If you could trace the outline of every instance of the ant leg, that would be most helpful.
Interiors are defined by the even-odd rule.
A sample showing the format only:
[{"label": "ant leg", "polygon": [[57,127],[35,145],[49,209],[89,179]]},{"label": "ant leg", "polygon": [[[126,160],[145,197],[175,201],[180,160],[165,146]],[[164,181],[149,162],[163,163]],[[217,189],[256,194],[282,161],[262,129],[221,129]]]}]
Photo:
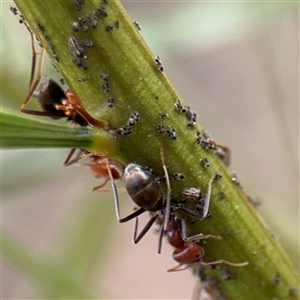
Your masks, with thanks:
[{"label": "ant leg", "polygon": [[164,232],[165,230],[166,232],[169,221],[171,209],[171,187],[167,169],[164,157],[164,152],[163,147],[160,143],[159,145],[160,153],[162,165],[165,175],[167,187],[167,192],[166,207],[165,211],[166,211],[165,215],[164,224],[163,229],[164,227]]},{"label": "ant leg", "polygon": [[[43,63],[44,61],[45,51],[44,47],[42,43],[42,39],[40,34],[38,30],[38,40],[40,41],[42,49],[40,54],[41,56],[39,63],[37,75],[37,77],[33,83],[33,78],[35,74],[36,60],[36,56],[39,54],[35,52],[34,40],[34,36],[32,31],[29,27],[26,22],[24,23],[31,36],[32,56],[32,63],[30,79],[29,88],[29,92],[26,98],[20,108],[21,112],[29,114],[38,115],[39,115],[39,112],[33,110],[29,110],[25,108],[28,103],[30,99],[34,94],[34,92],[41,79],[42,75],[41,75]],[[45,112],[41,112],[40,111],[41,115],[45,115]]]},{"label": "ant leg", "polygon": [[236,267],[243,267],[248,265],[249,264],[248,262],[238,263],[234,263],[226,261],[226,260],[221,259],[216,261],[210,262],[204,262],[200,261],[200,265],[201,264],[205,266],[208,266],[220,264],[225,264],[229,266]]},{"label": "ant leg", "polygon": [[30,75],[29,86],[28,90],[30,91],[32,87],[34,77],[35,73],[36,63],[36,56],[41,53],[37,53],[35,50],[34,35],[32,31],[29,27],[26,21],[25,20],[24,24],[26,28],[30,34],[31,38],[31,42],[32,56],[31,70]]},{"label": "ant leg", "polygon": [[203,284],[202,284],[201,280],[197,280],[194,288],[193,291],[191,299],[194,300],[200,300],[201,294],[203,288]]},{"label": "ant leg", "polygon": [[134,212],[126,217],[121,219],[119,217],[118,219],[120,223],[124,223],[133,219],[137,217],[146,211],[145,209],[141,208],[140,208]]},{"label": "ant leg", "polygon": [[176,207],[176,211],[179,211],[185,213],[187,215],[192,217],[196,219],[203,220],[204,220],[203,216],[194,211],[190,208],[186,207]]},{"label": "ant leg", "polygon": [[180,271],[186,270],[189,266],[190,265],[187,265],[183,267],[182,268],[183,264],[180,264],[172,268],[167,270],[167,272],[171,272]]},{"label": "ant leg", "polygon": [[156,220],[158,216],[159,215],[155,215],[149,220],[141,232],[137,235],[138,227],[138,217],[136,217],[134,232],[134,236],[133,240],[134,244],[137,244],[144,236],[149,230],[152,226]]},{"label": "ant leg", "polygon": [[[69,166],[81,160],[89,157],[96,156],[102,157],[104,155],[91,152],[88,152],[84,150],[80,149],[77,150],[79,150],[76,156],[72,159],[71,159],[76,150],[76,148],[72,148],[69,153],[63,165],[64,166]],[[92,163],[84,163],[81,165],[86,166],[95,166],[95,163],[91,162]]]},{"label": "ant leg", "polygon": [[141,208],[140,208],[128,216],[124,218],[121,219],[120,216],[120,209],[118,193],[116,184],[111,171],[108,160],[107,161],[107,168],[109,175],[111,183],[113,193],[114,197],[115,211],[117,219],[120,223],[123,223],[128,221],[138,216],[144,212],[145,212],[145,209]]},{"label": "ant leg", "polygon": [[222,238],[221,236],[209,235],[203,235],[202,233],[188,237],[186,235],[186,224],[183,219],[180,219],[180,224],[179,224],[181,231],[182,239],[186,242],[194,242],[203,239],[209,239],[209,238],[217,240],[222,240]]},{"label": "ant leg", "polygon": [[[72,148],[68,154],[63,164],[63,166],[68,166],[74,163],[73,160],[74,162],[74,158],[72,161],[71,159],[76,150],[76,148]],[[80,153],[79,152],[76,156],[76,158],[78,157]]]},{"label": "ant leg", "polygon": [[218,173],[216,172],[214,172],[214,173],[210,179],[208,185],[208,191],[206,195],[205,202],[203,210],[203,218],[204,220],[207,216],[209,209],[210,204],[211,192],[212,183],[216,177]]},{"label": "ant leg", "polygon": [[93,190],[94,191],[98,190],[105,186],[109,180],[110,179],[105,179],[102,184],[99,185],[94,187]]}]

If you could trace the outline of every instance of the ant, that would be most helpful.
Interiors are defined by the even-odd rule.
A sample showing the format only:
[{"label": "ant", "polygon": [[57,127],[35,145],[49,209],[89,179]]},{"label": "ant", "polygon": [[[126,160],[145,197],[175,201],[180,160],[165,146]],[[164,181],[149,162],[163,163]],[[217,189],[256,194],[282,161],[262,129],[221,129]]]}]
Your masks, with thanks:
[{"label": "ant", "polygon": [[[185,236],[185,222],[181,219],[176,218],[173,212],[170,215],[167,231],[167,237],[169,242],[175,249],[172,256],[175,261],[180,264],[168,270],[168,272],[180,271],[189,268],[190,264],[198,262],[202,265],[206,266],[210,266],[220,264],[224,264],[235,267],[242,267],[248,265],[248,262],[238,263],[234,263],[221,259],[215,261],[207,262],[204,261],[204,255],[205,253],[203,248],[195,242],[201,239],[213,238],[218,240],[222,239],[221,237],[208,235],[206,236],[201,234],[188,237]],[[181,268],[183,265],[187,265],[185,267]]]},{"label": "ant", "polygon": [[[88,167],[91,173],[97,178],[102,178],[104,179],[103,183],[93,188],[93,190],[97,190],[105,186],[110,179],[110,177],[108,169],[110,169],[112,177],[115,180],[121,179],[123,175],[123,172],[121,168],[117,166],[117,165],[112,159],[105,158],[103,154],[91,153],[85,150],[80,149],[73,159],[71,159],[76,150],[74,147],[69,153],[64,163],[64,166],[69,166],[75,163],[79,163],[80,166],[84,166]],[[91,158],[91,160],[82,162],[81,161],[87,158]]]},{"label": "ant", "polygon": [[[118,193],[115,181],[107,160],[107,169],[110,179],[114,196],[116,215],[119,222],[123,223],[136,218],[133,241],[136,245],[149,230],[160,215],[163,215],[163,225],[159,237],[158,253],[161,253],[161,248],[163,233],[168,231],[169,225],[169,220],[172,216],[173,213],[171,207],[171,189],[170,182],[164,158],[163,146],[159,144],[160,155],[167,187],[167,194],[166,201],[163,200],[163,196],[159,186],[158,180],[154,177],[152,173],[139,165],[131,163],[126,166],[124,170],[124,175],[125,187],[130,197],[139,207],[138,209],[128,216],[124,218],[120,218],[120,213]],[[151,218],[138,235],[138,216],[146,211],[159,212]],[[176,207],[176,211],[180,211],[192,217],[203,220],[206,218],[206,215],[200,215],[189,208],[185,207]],[[209,205],[209,201],[211,192],[211,184],[217,174],[216,171],[209,182],[209,189],[206,201]],[[204,236],[204,238],[214,237],[212,236]],[[204,235],[198,235],[199,238]]]},{"label": "ant", "polygon": [[[52,79],[48,79],[41,84],[39,91],[35,91],[42,77],[41,73],[45,55],[45,49],[39,28],[37,31],[37,39],[40,46],[42,48],[41,53],[37,53],[35,49],[34,35],[28,24],[24,20],[24,23],[31,37],[32,61],[29,85],[29,92],[26,98],[20,108],[21,112],[33,115],[48,116],[54,119],[58,119],[66,117],[68,121],[71,121],[81,126],[85,126],[90,125],[96,127],[103,128],[107,130],[110,129],[104,123],[92,117],[84,108],[81,99],[70,91],[64,92],[57,82]],[[26,107],[31,97],[36,97],[43,111],[39,111],[28,109]],[[37,59],[37,55],[40,55],[40,60],[38,66],[36,80],[35,78]]]},{"label": "ant", "polygon": [[[126,222],[136,217],[133,242],[137,244],[149,230],[159,216],[164,220],[159,235],[158,254],[161,250],[163,233],[166,232],[170,244],[175,247],[173,254],[174,259],[180,265],[169,270],[169,272],[183,270],[187,268],[191,263],[199,262],[203,265],[214,265],[223,263],[230,266],[239,267],[246,266],[249,262],[239,263],[232,263],[222,259],[211,262],[204,262],[204,249],[194,242],[203,239],[213,238],[219,240],[223,238],[219,236],[198,234],[191,237],[185,237],[185,222],[181,219],[175,218],[175,211],[180,211],[188,215],[202,220],[206,218],[211,192],[211,185],[218,173],[216,172],[213,174],[209,182],[208,194],[205,199],[205,207],[203,216],[186,207],[171,207],[171,189],[170,182],[164,158],[163,146],[159,144],[161,159],[167,186],[167,197],[164,204],[163,197],[159,187],[158,181],[149,171],[144,169],[140,166],[132,163],[126,166],[124,173],[125,187],[132,200],[141,207],[125,218],[120,218],[120,214],[118,194],[116,185],[109,165],[107,161],[107,169],[109,174],[114,195],[115,206],[117,218],[120,223]],[[154,212],[161,211],[151,218],[139,234],[137,236],[138,228],[138,216],[146,211]],[[185,263],[187,267],[179,269]]]},{"label": "ant", "polygon": [[165,204],[164,202],[162,193],[160,189],[158,179],[148,170],[137,164],[131,163],[125,167],[123,176],[125,183],[125,188],[128,194],[131,198],[139,207],[136,211],[124,218],[120,218],[120,208],[117,188],[109,163],[107,159],[107,169],[110,179],[114,196],[115,208],[117,218],[120,223],[126,222],[136,218],[136,224],[134,232],[134,244],[138,243],[151,227],[156,218],[150,220],[140,234],[137,236],[138,221],[137,217],[146,211],[155,212],[159,210],[164,206],[166,207],[166,216],[164,222],[164,227],[166,230],[168,223],[171,204],[171,193],[170,182],[164,160],[163,148],[160,143],[159,146],[161,157],[162,165],[165,175],[167,183],[167,199]]},{"label": "ant", "polygon": [[[205,201],[204,205],[203,214],[201,215],[196,212],[188,207],[171,205],[171,191],[170,186],[167,179],[167,187],[169,192],[167,196],[166,204],[160,207],[160,213],[153,216],[148,222],[137,237],[138,219],[136,217],[136,221],[134,233],[134,242],[138,243],[142,238],[149,230],[157,218],[159,217],[164,221],[164,225],[161,229],[159,234],[158,253],[161,253],[162,241],[163,234],[165,231],[168,235],[168,230],[170,230],[169,220],[174,219],[174,212],[181,212],[189,216],[199,220],[205,220],[208,216],[209,207],[211,194],[211,189],[212,183],[218,175],[216,171],[211,177],[208,184],[208,190],[206,195],[205,193]],[[221,239],[221,237],[217,237],[212,235],[206,235],[200,234],[196,236],[199,239],[209,239],[207,238]],[[168,177],[168,175],[165,163],[163,157],[162,158],[163,166],[165,170],[165,174],[166,180]],[[184,240],[189,240],[189,238],[184,238]],[[186,226],[184,222],[182,226]]]}]

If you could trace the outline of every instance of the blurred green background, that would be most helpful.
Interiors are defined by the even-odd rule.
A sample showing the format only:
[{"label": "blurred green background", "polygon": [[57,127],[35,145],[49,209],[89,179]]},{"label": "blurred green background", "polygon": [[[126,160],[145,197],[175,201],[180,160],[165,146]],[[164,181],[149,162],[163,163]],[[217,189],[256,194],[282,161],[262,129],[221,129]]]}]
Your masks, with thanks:
[{"label": "blurred green background", "polygon": [[[128,2],[123,1],[124,5],[132,19],[138,21],[142,29],[141,33],[155,55],[160,55],[166,72],[186,103],[197,111],[199,123],[212,134],[215,140],[230,147],[232,151],[232,169],[236,171],[243,185],[249,194],[263,198],[263,204],[260,210],[275,238],[281,242],[295,266],[299,269],[299,9],[299,3],[251,2],[230,3],[226,2],[202,2],[186,1],[178,2],[150,1]],[[132,245],[133,224],[119,224],[115,217],[111,193],[92,192],[92,188],[100,183],[86,169],[73,166],[66,168],[61,166],[69,150],[38,150],[10,151],[4,150],[1,154],[2,179],[1,183],[2,201],[3,262],[2,271],[2,299],[31,298],[88,298],[142,299],[147,298],[182,299],[191,297],[194,282],[188,271],[169,274],[165,271],[176,264],[171,257],[172,249],[165,243],[162,255],[157,255],[157,236],[150,233],[137,245]],[[2,102],[3,106],[17,111],[27,93],[31,60],[30,38],[25,28],[9,10],[12,3],[1,1],[2,42],[1,47],[2,60],[1,64]],[[131,200],[123,193],[122,198],[122,216],[128,214],[133,208]],[[60,78],[47,60],[43,73],[47,77]],[[143,222],[149,218],[145,214]]]}]

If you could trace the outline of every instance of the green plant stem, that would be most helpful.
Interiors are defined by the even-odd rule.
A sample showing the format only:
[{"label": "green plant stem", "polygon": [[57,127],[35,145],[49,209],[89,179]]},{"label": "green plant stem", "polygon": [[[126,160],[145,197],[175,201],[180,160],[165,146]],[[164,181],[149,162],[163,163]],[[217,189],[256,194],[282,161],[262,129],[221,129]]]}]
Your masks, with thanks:
[{"label": "green plant stem", "polygon": [[[208,180],[215,171],[222,174],[222,179],[214,182],[213,187],[211,208],[213,218],[189,224],[187,229],[189,234],[202,233],[224,236],[222,241],[207,240],[205,244],[206,254],[215,260],[222,259],[238,263],[248,261],[250,265],[240,268],[226,267],[235,274],[235,280],[225,281],[220,270],[220,266],[216,269],[202,268],[199,276],[211,283],[213,290],[219,290],[222,295],[231,299],[296,299],[293,288],[299,286],[299,278],[280,246],[273,238],[268,229],[249,202],[249,198],[240,186],[232,181],[232,175],[213,151],[204,149],[195,142],[197,131],[203,132],[198,125],[191,129],[187,125],[187,115],[178,113],[174,108],[175,101],[180,98],[165,74],[158,69],[154,62],[154,57],[127,15],[119,1],[111,1],[107,4],[94,0],[87,1],[80,13],[75,10],[73,1],[40,1],[30,0],[24,1],[16,0],[18,7],[36,33],[38,26],[43,28],[40,33],[47,50],[61,73],[73,92],[81,98],[87,110],[95,117],[108,122],[118,128],[125,125],[132,111],[139,111],[140,121],[132,127],[132,133],[127,136],[120,136],[106,149],[108,157],[116,159],[125,164],[134,161],[142,165],[152,166],[158,176],[163,176],[158,146],[159,142],[163,145],[166,163],[170,174],[177,172],[184,174],[185,179],[181,181],[171,181],[173,200],[180,199],[182,188],[189,186],[199,187],[206,192]],[[79,40],[91,40],[94,44],[93,48],[85,50],[86,57],[83,61],[87,68],[79,68],[73,63],[74,55],[68,45],[69,36],[75,36]],[[105,7],[108,17],[99,16],[96,28],[74,33],[72,25],[80,17],[93,14],[101,6]],[[91,151],[103,151],[100,139],[94,135]],[[109,75],[109,88],[105,87],[106,81],[100,77],[101,72]],[[108,97],[115,99],[115,106],[111,109],[106,105]],[[170,139],[166,130],[176,130],[176,140]],[[200,162],[205,158],[209,160],[210,168],[205,168]],[[163,123],[165,131],[161,134],[157,131],[157,127]],[[162,112],[168,114],[164,120],[159,116]],[[86,78],[86,82],[80,82],[80,78]],[[222,191],[224,199],[219,196]]]},{"label": "green plant stem", "polygon": [[66,124],[57,124],[50,121],[42,120],[37,118],[33,118],[23,114],[16,114],[2,109],[0,113],[1,127],[1,148],[13,149],[28,148],[68,148],[72,147],[77,148],[92,149],[95,145],[95,137],[97,137],[96,141],[102,149],[101,151],[105,152],[107,147],[112,148],[111,144],[114,144],[114,137],[102,130],[98,130],[94,128],[72,127]]}]

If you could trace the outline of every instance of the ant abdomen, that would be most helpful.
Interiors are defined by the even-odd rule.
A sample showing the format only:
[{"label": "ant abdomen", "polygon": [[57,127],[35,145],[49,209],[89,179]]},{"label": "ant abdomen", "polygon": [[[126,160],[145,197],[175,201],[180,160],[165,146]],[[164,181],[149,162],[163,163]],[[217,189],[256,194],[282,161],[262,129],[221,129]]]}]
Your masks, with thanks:
[{"label": "ant abdomen", "polygon": [[136,204],[141,207],[148,211],[156,211],[160,209],[162,205],[162,194],[158,182],[154,176],[148,171],[144,169],[140,166],[132,163],[127,165],[124,172],[124,178],[126,186],[126,189],[129,195]]},{"label": "ant abdomen", "polygon": [[66,117],[65,113],[61,110],[57,110],[55,107],[55,104],[60,104],[62,99],[65,99],[66,97],[65,93],[55,81],[51,79],[48,79],[41,84],[39,92],[34,92],[33,96],[37,98],[40,104],[44,111],[50,112],[54,114],[50,118],[56,119],[64,117]]}]

